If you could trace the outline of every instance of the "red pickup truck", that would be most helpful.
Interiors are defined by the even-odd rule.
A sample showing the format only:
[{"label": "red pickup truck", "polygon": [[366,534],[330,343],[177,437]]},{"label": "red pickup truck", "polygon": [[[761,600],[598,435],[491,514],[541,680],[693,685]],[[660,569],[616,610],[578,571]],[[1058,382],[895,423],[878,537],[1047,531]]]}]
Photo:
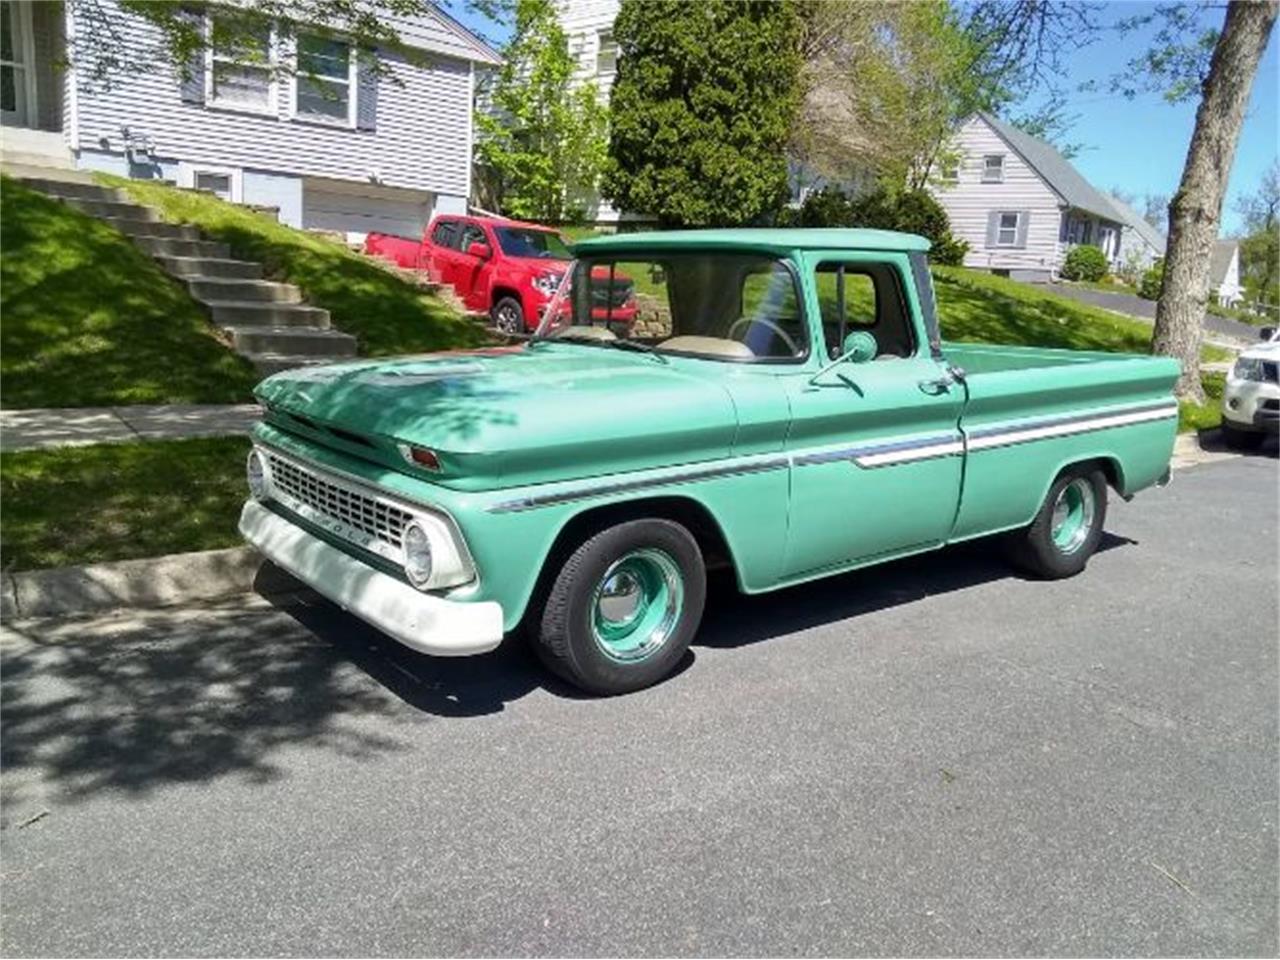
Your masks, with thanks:
[{"label": "red pickup truck", "polygon": [[[523,333],[536,329],[547,302],[555,292],[572,256],[564,237],[550,228],[512,220],[450,215],[434,217],[420,241],[374,232],[366,235],[365,252],[386,258],[405,268],[425,270],[432,281],[450,284],[468,309],[489,314],[496,328],[506,333]],[[618,273],[609,291],[611,302],[595,306],[592,318],[629,327],[637,314],[633,280]]]}]

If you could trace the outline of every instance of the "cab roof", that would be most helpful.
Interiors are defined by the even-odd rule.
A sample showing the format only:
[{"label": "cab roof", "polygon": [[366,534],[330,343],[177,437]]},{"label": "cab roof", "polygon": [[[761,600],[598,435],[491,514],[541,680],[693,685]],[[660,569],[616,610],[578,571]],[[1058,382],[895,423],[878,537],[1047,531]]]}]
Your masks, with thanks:
[{"label": "cab roof", "polygon": [[766,250],[773,251],[806,250],[872,250],[902,252],[927,251],[931,245],[930,241],[919,235],[884,230],[855,228],[733,228],[729,229],[700,229],[621,233],[581,240],[571,246],[575,254],[596,254],[619,250],[664,250],[694,248]]}]

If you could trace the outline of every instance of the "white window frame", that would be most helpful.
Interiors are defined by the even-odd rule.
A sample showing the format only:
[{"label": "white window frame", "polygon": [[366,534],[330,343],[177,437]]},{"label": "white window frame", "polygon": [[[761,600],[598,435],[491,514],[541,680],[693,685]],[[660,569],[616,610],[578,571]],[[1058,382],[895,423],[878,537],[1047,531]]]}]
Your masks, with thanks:
[{"label": "white window frame", "polygon": [[[1004,182],[1004,168],[1005,154],[988,154],[983,156],[982,179],[982,183],[1000,183]],[[998,167],[994,168],[994,173],[989,161],[998,160]]]},{"label": "white window frame", "polygon": [[[353,130],[357,125],[358,117],[359,77],[359,58],[357,50],[350,40],[344,37],[333,37],[317,31],[298,30],[294,41],[294,72],[290,92],[290,118],[295,121],[307,124],[316,124]],[[299,96],[300,84],[307,78],[298,73],[298,59],[303,36],[309,36],[338,41],[348,46],[348,93],[347,116],[345,120],[324,115],[305,113],[299,110]]]},{"label": "white window frame", "polygon": [[[1022,211],[997,211],[997,221],[993,247],[1005,249],[1018,248],[1018,234],[1022,225]],[[1004,217],[1012,216],[1014,220],[1013,227],[1004,227]],[[1011,230],[1013,235],[1008,242],[1002,242],[1002,234]]]},{"label": "white window frame", "polygon": [[945,184],[956,184],[959,182],[962,163],[961,158],[957,158],[949,162],[939,162],[938,167],[938,182]]},{"label": "white window frame", "polygon": [[[612,29],[598,31],[597,40],[594,76],[600,78],[616,76],[618,53],[618,46],[613,37]],[[611,70],[601,70],[601,57],[607,46],[613,49],[613,66]]]},{"label": "white window frame", "polygon": [[[207,43],[205,51],[205,79],[204,104],[207,108],[224,111],[266,116],[275,116],[278,111],[278,80],[276,74],[277,31],[274,26],[268,28],[268,60],[266,64],[243,64],[230,58],[216,57],[212,37],[212,27],[216,14],[206,14],[205,25]],[[267,100],[265,105],[259,106],[220,99],[216,95],[215,70],[219,59],[228,64],[246,66],[268,70]]]},{"label": "white window frame", "polygon": [[181,161],[178,168],[178,182],[179,186],[195,190],[198,174],[209,174],[217,176],[228,176],[230,180],[230,195],[228,199],[233,203],[243,203],[243,174],[242,169]]}]

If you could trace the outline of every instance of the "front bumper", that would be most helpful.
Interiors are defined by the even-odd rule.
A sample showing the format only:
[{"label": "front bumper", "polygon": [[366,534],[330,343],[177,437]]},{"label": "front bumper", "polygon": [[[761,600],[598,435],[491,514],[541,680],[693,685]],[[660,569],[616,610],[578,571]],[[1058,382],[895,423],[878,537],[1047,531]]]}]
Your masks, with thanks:
[{"label": "front bumper", "polygon": [[245,539],[268,559],[338,605],[412,649],[436,656],[463,656],[487,652],[497,647],[503,638],[503,614],[501,605],[494,601],[458,602],[423,592],[360,561],[283,518],[252,499],[243,508],[238,528]]},{"label": "front bumper", "polygon": [[1222,409],[1222,417],[1237,429],[1264,432],[1277,432],[1280,428],[1280,385],[1268,382],[1238,380],[1229,376],[1224,391]]}]

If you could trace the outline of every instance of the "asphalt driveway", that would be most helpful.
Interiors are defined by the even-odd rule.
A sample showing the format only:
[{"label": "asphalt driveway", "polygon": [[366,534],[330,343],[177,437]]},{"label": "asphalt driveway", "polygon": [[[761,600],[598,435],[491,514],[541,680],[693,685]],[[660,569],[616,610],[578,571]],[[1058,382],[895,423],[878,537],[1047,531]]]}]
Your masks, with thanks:
[{"label": "asphalt driveway", "polygon": [[1277,683],[1277,460],[1257,456],[1179,470],[1171,487],[1113,505],[1106,545],[1081,578],[1053,584],[1015,579],[985,545],[974,545],[749,600],[720,589],[685,670],[661,687],[612,701],[584,699],[548,681],[518,645],[469,661],[434,661],[399,648],[317,598],[257,599],[72,621],[11,623],[3,634],[3,950],[6,955],[886,954],[1273,955],[1277,953]]},{"label": "asphalt driveway", "polygon": [[[1143,299],[1133,294],[1121,292],[1114,293],[1063,283],[1043,284],[1055,294],[1084,303],[1143,319],[1154,321],[1156,306],[1155,302]],[[1205,318],[1205,329],[1209,332],[1236,340],[1252,342],[1259,338],[1259,328],[1242,322],[1208,313]]]}]

